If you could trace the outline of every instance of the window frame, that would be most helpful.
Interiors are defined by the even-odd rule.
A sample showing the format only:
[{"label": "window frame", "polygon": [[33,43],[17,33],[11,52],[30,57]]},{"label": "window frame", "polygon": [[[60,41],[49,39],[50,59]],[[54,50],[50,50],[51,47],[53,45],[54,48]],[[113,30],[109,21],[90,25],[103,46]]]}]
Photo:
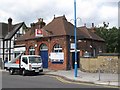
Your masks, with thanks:
[{"label": "window frame", "polygon": [[56,52],[62,52],[62,46],[60,44],[56,44],[53,46],[53,50],[51,51]]}]

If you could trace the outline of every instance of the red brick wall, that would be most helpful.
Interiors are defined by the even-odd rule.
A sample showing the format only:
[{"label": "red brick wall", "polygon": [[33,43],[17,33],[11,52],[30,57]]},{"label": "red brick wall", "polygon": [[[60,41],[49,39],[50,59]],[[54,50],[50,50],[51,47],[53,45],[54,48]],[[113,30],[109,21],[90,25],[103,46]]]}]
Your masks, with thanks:
[{"label": "red brick wall", "polygon": [[[52,51],[55,44],[60,44],[62,47],[62,52],[64,52],[64,60],[63,64],[53,64],[50,60],[49,58],[48,63],[48,68],[50,69],[59,70],[63,70],[70,69],[72,64],[71,62],[70,59],[71,61],[70,52],[70,37],[68,36],[57,36],[55,37],[48,37],[47,39],[47,37],[34,40],[22,41],[16,42],[17,45],[21,44],[25,44],[26,46],[26,53],[28,56],[29,52],[29,48],[30,46],[34,46],[35,48],[35,53],[36,55],[40,55],[40,47],[42,43],[43,45],[43,43],[47,45],[48,49],[48,58],[49,56]],[[89,47],[91,43],[91,42],[90,40],[86,40],[86,42],[79,42],[78,45],[77,44],[79,50],[84,50],[82,51],[86,50],[90,52],[91,52],[91,48]],[[104,44],[101,42],[97,42],[97,41],[92,44],[95,46],[96,46],[97,53],[99,49],[98,50],[99,46],[102,46],[104,49]],[[35,47],[35,44],[37,44],[37,47]],[[82,55],[83,53],[81,52],[80,54]],[[71,63],[71,64],[70,66],[70,63]]]},{"label": "red brick wall", "polygon": [[68,56],[69,52],[68,51],[68,46],[69,48],[68,43],[70,41],[66,40],[70,37],[60,36],[62,37],[55,37],[51,38],[51,40],[49,44],[50,48],[49,49],[49,55],[51,51],[52,53],[52,50],[55,44],[60,44],[62,47],[62,52],[64,52],[64,60],[63,64],[53,64],[52,61],[51,63],[49,59],[49,65],[48,63],[49,69],[59,70],[57,69],[61,70],[65,70],[68,69],[68,63],[69,57]]},{"label": "red brick wall", "polygon": [[[78,49],[84,51],[88,50],[86,51],[90,52],[94,52],[92,51],[95,47],[96,51],[96,54],[100,53],[99,52],[99,48],[101,48],[103,53],[104,51],[105,53],[105,43],[103,42],[96,41],[86,40],[82,40],[82,42],[79,42],[78,45]],[[94,48],[90,48],[90,45],[94,46],[92,47]],[[82,55],[83,55],[82,51],[81,54]],[[85,41],[86,41],[86,42],[85,43]]]},{"label": "red brick wall", "polygon": [[[68,66],[68,62],[70,59],[69,54],[70,54],[69,50],[68,50],[70,46],[68,45],[70,45],[69,42],[69,37],[67,36],[56,36],[58,37],[43,38],[42,40],[42,38],[38,40],[31,40],[19,42],[16,42],[16,44],[25,44],[26,46],[26,55],[30,54],[29,53],[29,48],[30,46],[34,46],[35,48],[35,53],[36,55],[40,55],[40,47],[42,43],[43,45],[43,43],[47,45],[48,49],[48,58],[49,56],[52,51],[55,44],[60,44],[62,48],[62,52],[64,52],[64,60],[63,64],[53,64],[50,60],[49,58],[48,63],[48,67],[49,69],[60,70],[64,70],[68,69],[69,65]],[[35,44],[37,44],[37,47],[35,47]]]}]

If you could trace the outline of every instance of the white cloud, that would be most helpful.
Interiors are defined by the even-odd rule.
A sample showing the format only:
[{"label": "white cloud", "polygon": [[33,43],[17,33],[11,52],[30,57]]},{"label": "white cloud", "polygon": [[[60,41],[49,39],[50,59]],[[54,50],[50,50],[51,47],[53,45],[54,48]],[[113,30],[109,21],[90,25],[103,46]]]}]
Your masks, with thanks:
[{"label": "white cloud", "polygon": [[[14,18],[13,19],[13,23],[24,21],[28,25],[32,22],[36,21],[39,18],[44,18],[45,22],[49,22],[53,19],[54,13],[56,16],[60,16],[65,14],[67,19],[69,21],[74,18],[74,0],[16,0],[0,0],[0,22],[7,22],[7,19],[10,17]],[[78,20],[78,25],[83,25],[84,23],[88,24],[95,23],[96,26],[104,21],[106,21],[110,23],[111,27],[113,26],[117,26],[118,16],[118,9],[117,2],[120,0],[105,0],[107,1],[101,0],[76,0],[77,4],[77,17],[80,17],[82,21]],[[79,24],[80,23],[82,24]]]},{"label": "white cloud", "polygon": [[99,13],[100,11],[100,18],[106,19],[107,18],[108,19],[112,17],[118,17],[118,8],[116,7],[112,7],[104,6],[100,9]]},{"label": "white cloud", "polygon": [[116,25],[114,24],[118,25],[118,8],[116,7],[103,6],[100,10],[99,12],[100,16],[100,20],[109,22],[111,27],[111,25]]}]

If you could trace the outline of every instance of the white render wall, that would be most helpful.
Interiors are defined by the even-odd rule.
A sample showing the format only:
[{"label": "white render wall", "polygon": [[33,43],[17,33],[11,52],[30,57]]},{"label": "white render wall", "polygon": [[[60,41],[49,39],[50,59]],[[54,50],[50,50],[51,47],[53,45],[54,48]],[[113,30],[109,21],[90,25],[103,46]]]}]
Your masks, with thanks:
[{"label": "white render wall", "polygon": [[[8,40],[4,42],[4,60],[5,58],[8,57],[8,60],[12,60],[13,58],[15,58],[14,43],[17,37],[19,37],[19,35],[22,35],[25,34],[25,32],[22,27],[19,30],[19,31],[16,32],[16,34],[12,37],[12,39],[11,39],[11,45],[10,45],[10,40]],[[0,39],[0,58],[2,58],[3,61],[3,39]],[[11,51],[9,52],[9,51]],[[10,49],[11,49],[11,50]],[[10,56],[9,56],[10,55]],[[10,57],[10,58],[9,58]]]},{"label": "white render wall", "polygon": [[3,56],[2,58],[3,54],[3,39],[0,39],[0,59],[1,57],[3,61]]}]

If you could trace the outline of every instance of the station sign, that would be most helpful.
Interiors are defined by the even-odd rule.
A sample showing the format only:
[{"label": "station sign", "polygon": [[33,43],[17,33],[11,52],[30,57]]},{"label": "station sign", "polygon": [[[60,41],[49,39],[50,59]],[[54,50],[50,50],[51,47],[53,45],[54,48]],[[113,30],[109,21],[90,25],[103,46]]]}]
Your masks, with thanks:
[{"label": "station sign", "polygon": [[50,55],[49,59],[50,57],[51,61],[52,62],[63,62],[64,60],[64,53],[62,52],[56,52],[58,53],[54,52],[51,52]]},{"label": "station sign", "polygon": [[41,29],[35,29],[35,36],[38,37],[43,37],[43,30]]}]

